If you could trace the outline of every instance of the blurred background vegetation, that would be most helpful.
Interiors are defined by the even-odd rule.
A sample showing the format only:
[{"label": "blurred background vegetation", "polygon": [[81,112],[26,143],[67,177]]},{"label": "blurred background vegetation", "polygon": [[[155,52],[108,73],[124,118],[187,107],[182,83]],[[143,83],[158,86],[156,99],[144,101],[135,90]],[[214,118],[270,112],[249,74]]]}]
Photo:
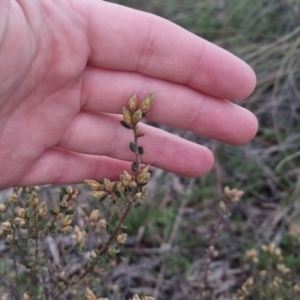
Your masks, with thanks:
[{"label": "blurred background vegetation", "polygon": [[[137,254],[128,249],[128,254],[132,261],[140,261],[146,257],[160,257],[162,263],[152,269],[153,283],[143,283],[141,271],[139,287],[150,287],[150,291],[159,299],[198,299],[197,288],[203,275],[204,265],[214,226],[218,218],[217,204],[223,196],[223,189],[226,185],[245,191],[242,201],[231,208],[228,218],[223,222],[221,232],[215,244],[220,256],[214,260],[211,266],[210,284],[213,289],[206,299],[235,299],[236,291],[249,276],[259,276],[245,258],[246,251],[252,248],[260,249],[261,245],[273,242],[282,249],[285,263],[292,271],[293,275],[286,279],[290,283],[299,283],[300,269],[300,125],[300,0],[255,0],[251,1],[231,0],[168,0],[161,1],[133,0],[119,0],[114,2],[161,16],[210,41],[230,51],[251,65],[257,74],[257,87],[253,95],[241,104],[254,112],[260,122],[260,129],[255,139],[245,146],[235,147],[197,137],[190,133],[163,127],[184,137],[207,146],[214,152],[216,159],[214,170],[207,175],[196,180],[191,180],[156,170],[153,175],[153,186],[149,201],[144,205],[133,211],[127,222],[128,232],[131,236],[139,238]],[[277,295],[271,291],[263,292],[254,289],[248,299],[299,299],[283,288]],[[257,269],[269,269],[271,279],[279,275],[263,260]],[[155,255],[155,248],[159,253]]]}]

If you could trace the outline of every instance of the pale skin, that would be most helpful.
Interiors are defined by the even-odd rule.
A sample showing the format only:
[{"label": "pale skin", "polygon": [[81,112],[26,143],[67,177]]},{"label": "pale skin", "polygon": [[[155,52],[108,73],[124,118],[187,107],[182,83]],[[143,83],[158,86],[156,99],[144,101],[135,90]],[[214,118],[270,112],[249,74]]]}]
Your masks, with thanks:
[{"label": "pale skin", "polygon": [[[134,156],[128,149],[128,144],[132,139],[132,132],[119,125],[121,107],[126,104],[130,95],[135,92],[140,100],[148,93],[154,92],[155,96],[149,120],[192,131],[197,134],[227,143],[237,145],[246,143],[253,138],[257,130],[257,120],[252,113],[228,100],[240,100],[249,96],[255,87],[256,79],[253,70],[242,61],[226,51],[159,17],[99,0],[0,0],[0,189],[16,186],[36,185],[49,183],[64,184],[81,182],[85,179],[109,178],[116,179],[123,170],[129,170]],[[209,149],[182,139],[161,130],[144,125],[141,130],[146,134],[140,141],[144,148],[143,162],[184,176],[197,177],[206,173],[213,167],[213,155]]]}]

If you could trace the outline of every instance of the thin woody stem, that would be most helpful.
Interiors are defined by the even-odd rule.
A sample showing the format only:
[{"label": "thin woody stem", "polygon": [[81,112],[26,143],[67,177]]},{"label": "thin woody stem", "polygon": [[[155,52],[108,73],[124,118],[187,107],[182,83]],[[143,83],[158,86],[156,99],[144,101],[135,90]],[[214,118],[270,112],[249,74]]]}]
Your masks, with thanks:
[{"label": "thin woody stem", "polygon": [[[136,193],[136,189],[133,189],[133,190],[127,198],[126,200],[127,206],[125,211],[120,218],[117,226],[109,237],[108,241],[106,242],[104,247],[99,251],[99,255],[103,255],[108,251],[111,244],[115,239],[119,232],[126,218],[131,210],[133,206],[133,201],[132,196]],[[134,133],[134,144],[135,146],[136,164],[135,178],[136,180],[139,174],[141,161],[141,157],[138,150],[138,137],[137,130],[138,126],[134,125],[132,129]],[[92,272],[97,264],[96,262],[91,265],[87,267],[85,271],[81,274],[77,282],[77,283],[83,279],[90,273]],[[68,283],[54,298],[55,300],[59,299],[60,295],[63,293],[75,283]]]}]

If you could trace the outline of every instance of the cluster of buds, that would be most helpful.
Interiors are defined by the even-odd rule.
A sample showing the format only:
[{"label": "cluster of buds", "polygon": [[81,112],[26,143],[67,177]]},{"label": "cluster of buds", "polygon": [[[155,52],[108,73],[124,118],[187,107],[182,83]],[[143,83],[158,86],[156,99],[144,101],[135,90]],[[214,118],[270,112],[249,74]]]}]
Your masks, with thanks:
[{"label": "cluster of buds", "polygon": [[14,238],[15,231],[14,233],[12,225],[10,222],[6,221],[7,222],[2,222],[2,223],[0,227],[0,237],[4,235],[6,235],[6,239],[9,241],[12,241]]},{"label": "cluster of buds", "polygon": [[85,180],[85,182],[93,191],[89,194],[94,198],[103,200],[107,197],[112,199],[116,201],[124,195],[131,191],[135,191],[132,197],[133,200],[136,201],[147,195],[147,191],[145,186],[150,179],[151,175],[148,171],[149,169],[149,165],[145,165],[147,166],[142,167],[138,173],[137,179],[125,170],[120,176],[120,182],[112,182],[106,178],[102,181],[90,180]]},{"label": "cluster of buds", "polygon": [[76,225],[75,224],[74,231],[74,235],[72,236],[75,240],[77,245],[82,245],[83,241],[84,241],[85,231],[81,231],[79,227]]},{"label": "cluster of buds", "polygon": [[48,210],[47,204],[44,200],[38,207],[38,215],[40,219],[44,219],[47,216]]},{"label": "cluster of buds", "polygon": [[286,274],[291,272],[291,269],[286,267],[286,265],[282,263],[278,264],[277,265],[277,270],[283,274]]},{"label": "cluster of buds", "polygon": [[137,96],[134,94],[130,96],[128,104],[128,108],[124,106],[123,106],[122,110],[123,120],[121,123],[124,127],[128,129],[132,129],[135,126],[140,122],[142,118],[149,114],[150,107],[153,101],[154,97],[154,93],[149,93],[145,98],[139,106],[138,103]]},{"label": "cluster of buds", "polygon": [[[93,190],[90,194],[93,198],[100,199],[100,200],[105,198],[108,196],[110,196],[110,198],[115,198],[115,194],[114,192],[118,190],[117,187],[117,183],[113,182],[112,182],[108,179],[104,179],[103,181],[99,180],[100,181],[94,180],[85,180],[84,182]],[[121,185],[118,185],[118,189],[119,187]]]},{"label": "cluster of buds", "polygon": [[24,228],[25,227],[27,223],[26,221],[27,213],[25,209],[20,207],[16,207],[15,209],[16,217],[14,219],[14,223],[18,225],[22,228]]},{"label": "cluster of buds", "polygon": [[33,191],[30,195],[29,202],[30,206],[34,209],[38,207],[37,206],[39,205],[39,199],[35,191]]},{"label": "cluster of buds", "polygon": [[234,189],[230,189],[227,185],[224,189],[224,193],[230,204],[231,203],[237,203],[240,199],[244,193],[243,191],[240,191],[235,188]]},{"label": "cluster of buds", "polygon": [[246,255],[252,262],[257,263],[259,262],[258,253],[259,252],[255,249],[250,249],[252,250],[248,250],[246,253]]},{"label": "cluster of buds", "polygon": [[74,215],[66,215],[64,219],[62,220],[61,225],[60,231],[65,234],[71,232],[73,229],[71,225],[73,220]]},{"label": "cluster of buds", "polygon": [[283,260],[282,253],[281,249],[278,247],[277,247],[275,243],[271,243],[268,245],[262,245],[261,247],[264,252],[268,254],[274,255],[275,257],[278,261],[282,261]]},{"label": "cluster of buds", "polygon": [[251,277],[247,279],[244,283],[241,288],[238,292],[238,300],[243,300],[247,298],[249,294],[249,288],[250,288],[254,285],[254,281],[253,277]]}]

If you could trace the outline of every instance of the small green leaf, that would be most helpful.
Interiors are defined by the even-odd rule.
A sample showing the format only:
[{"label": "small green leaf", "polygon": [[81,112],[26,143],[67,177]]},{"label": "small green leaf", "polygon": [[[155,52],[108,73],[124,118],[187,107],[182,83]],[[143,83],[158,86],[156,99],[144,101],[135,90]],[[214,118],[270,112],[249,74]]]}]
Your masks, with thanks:
[{"label": "small green leaf", "polygon": [[60,201],[62,201],[63,197],[68,194],[67,191],[67,189],[63,187],[62,187],[60,191],[60,195],[59,196]]},{"label": "small green leaf", "polygon": [[113,187],[113,191],[115,192],[118,191],[117,187],[117,183],[116,181]]},{"label": "small green leaf", "polygon": [[66,213],[67,209],[66,207],[61,207],[60,210],[61,213],[64,214]]},{"label": "small green leaf", "polygon": [[119,191],[115,191],[116,196],[119,198],[123,197],[122,196],[121,192]]},{"label": "small green leaf", "polygon": [[107,195],[103,196],[103,197],[99,199],[99,202],[103,202],[107,197]]},{"label": "small green leaf", "polygon": [[129,147],[132,152],[135,152],[136,146],[133,142],[130,142]]},{"label": "small green leaf", "polygon": [[138,147],[138,152],[141,156],[142,155],[144,154],[144,150],[142,146]]},{"label": "small green leaf", "polygon": [[54,224],[51,224],[49,228],[50,233],[51,232],[54,232],[57,228],[58,227]]},{"label": "small green leaf", "polygon": [[50,211],[49,209],[49,213],[52,215],[56,216],[57,215],[52,208]]},{"label": "small green leaf", "polygon": [[128,126],[124,121],[120,121],[120,124],[127,129],[131,129],[132,128]]},{"label": "small green leaf", "polygon": [[135,161],[131,166],[131,169],[134,173],[137,169],[137,164]]},{"label": "small green leaf", "polygon": [[64,215],[73,215],[76,213],[74,211],[70,210],[71,211],[66,211]]}]

